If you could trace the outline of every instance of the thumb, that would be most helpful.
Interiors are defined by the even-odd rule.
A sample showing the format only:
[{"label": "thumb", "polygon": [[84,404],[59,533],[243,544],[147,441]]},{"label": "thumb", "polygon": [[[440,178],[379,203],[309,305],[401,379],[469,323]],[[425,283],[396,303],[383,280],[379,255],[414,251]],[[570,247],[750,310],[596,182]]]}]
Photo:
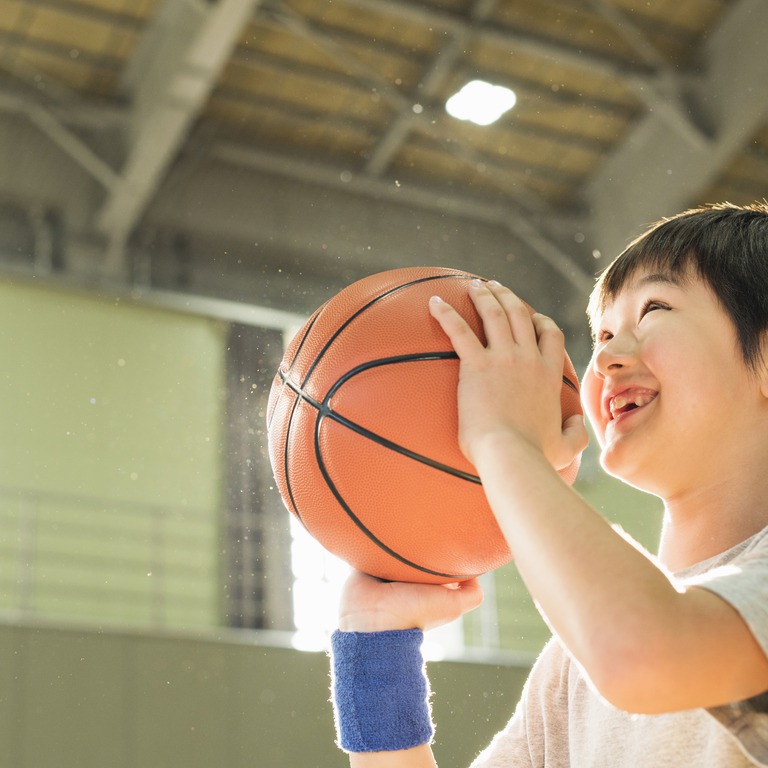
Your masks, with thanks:
[{"label": "thumb", "polygon": [[584,451],[588,444],[588,435],[582,414],[574,414],[566,419],[562,426],[562,439],[560,444],[559,459],[554,465],[558,470],[570,465],[575,458]]},{"label": "thumb", "polygon": [[566,443],[573,452],[574,456],[584,451],[588,444],[588,435],[583,415],[579,413],[567,418],[563,424],[562,431],[563,437]]},{"label": "thumb", "polygon": [[428,617],[425,622],[424,629],[432,628],[451,621],[468,612],[478,607],[483,602],[483,590],[477,578],[473,578],[461,582],[441,585],[443,598],[439,601],[441,605],[433,617]]}]

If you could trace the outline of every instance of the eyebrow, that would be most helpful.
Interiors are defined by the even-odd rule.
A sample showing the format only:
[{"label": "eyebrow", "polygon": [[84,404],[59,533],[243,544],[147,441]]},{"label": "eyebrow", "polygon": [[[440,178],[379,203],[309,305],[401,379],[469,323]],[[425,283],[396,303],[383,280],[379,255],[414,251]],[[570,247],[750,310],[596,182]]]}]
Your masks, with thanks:
[{"label": "eyebrow", "polygon": [[654,273],[652,274],[646,275],[633,282],[629,287],[629,289],[642,287],[649,284],[664,284],[676,286],[680,286],[681,282],[678,278],[668,273]]}]

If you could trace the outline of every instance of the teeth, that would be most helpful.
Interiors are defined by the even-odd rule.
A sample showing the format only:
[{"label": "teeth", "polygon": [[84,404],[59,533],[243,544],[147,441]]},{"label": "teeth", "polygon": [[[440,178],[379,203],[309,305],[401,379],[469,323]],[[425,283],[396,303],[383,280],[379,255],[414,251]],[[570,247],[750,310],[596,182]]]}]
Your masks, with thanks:
[{"label": "teeth", "polygon": [[655,395],[647,393],[632,395],[618,395],[611,400],[610,407],[611,414],[614,416],[628,405],[633,403],[637,408],[642,407],[648,404],[654,399]]},{"label": "teeth", "polygon": [[610,404],[610,409],[612,414],[615,415],[616,412],[627,405],[629,400],[625,395],[620,395],[614,398],[613,398]]}]

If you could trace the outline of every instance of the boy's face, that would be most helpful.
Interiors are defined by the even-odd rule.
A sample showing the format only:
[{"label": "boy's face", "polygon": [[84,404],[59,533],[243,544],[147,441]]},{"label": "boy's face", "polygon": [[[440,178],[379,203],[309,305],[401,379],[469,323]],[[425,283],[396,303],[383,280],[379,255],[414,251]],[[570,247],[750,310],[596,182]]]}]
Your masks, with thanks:
[{"label": "boy's face", "polygon": [[733,324],[706,283],[692,275],[682,279],[662,274],[638,272],[595,319],[595,349],[582,384],[582,400],[602,449],[601,463],[607,471],[636,486],[666,498],[715,476],[736,453],[748,449],[748,441],[757,439],[757,419],[768,420],[768,401],[761,392],[761,378],[748,370],[741,355]]}]

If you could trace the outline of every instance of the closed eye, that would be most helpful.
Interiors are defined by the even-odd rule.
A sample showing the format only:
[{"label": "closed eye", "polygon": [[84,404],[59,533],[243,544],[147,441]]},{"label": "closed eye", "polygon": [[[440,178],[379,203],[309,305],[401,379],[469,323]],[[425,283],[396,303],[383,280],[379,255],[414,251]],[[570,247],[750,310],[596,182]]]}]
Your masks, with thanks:
[{"label": "closed eye", "polygon": [[655,310],[670,310],[671,308],[669,305],[661,301],[653,299],[648,299],[643,304],[641,308],[639,316],[641,320],[646,314]]},{"label": "closed eye", "polygon": [[596,333],[594,340],[595,344],[604,343],[608,342],[613,338],[613,334],[609,331],[605,330],[601,330]]},{"label": "closed eye", "polygon": [[[643,319],[648,314],[656,310],[669,310],[673,309],[670,305],[663,301],[655,299],[647,299],[641,306],[638,321]],[[613,337],[613,333],[606,329],[598,329],[593,338],[593,347],[599,344],[608,343]]]}]

